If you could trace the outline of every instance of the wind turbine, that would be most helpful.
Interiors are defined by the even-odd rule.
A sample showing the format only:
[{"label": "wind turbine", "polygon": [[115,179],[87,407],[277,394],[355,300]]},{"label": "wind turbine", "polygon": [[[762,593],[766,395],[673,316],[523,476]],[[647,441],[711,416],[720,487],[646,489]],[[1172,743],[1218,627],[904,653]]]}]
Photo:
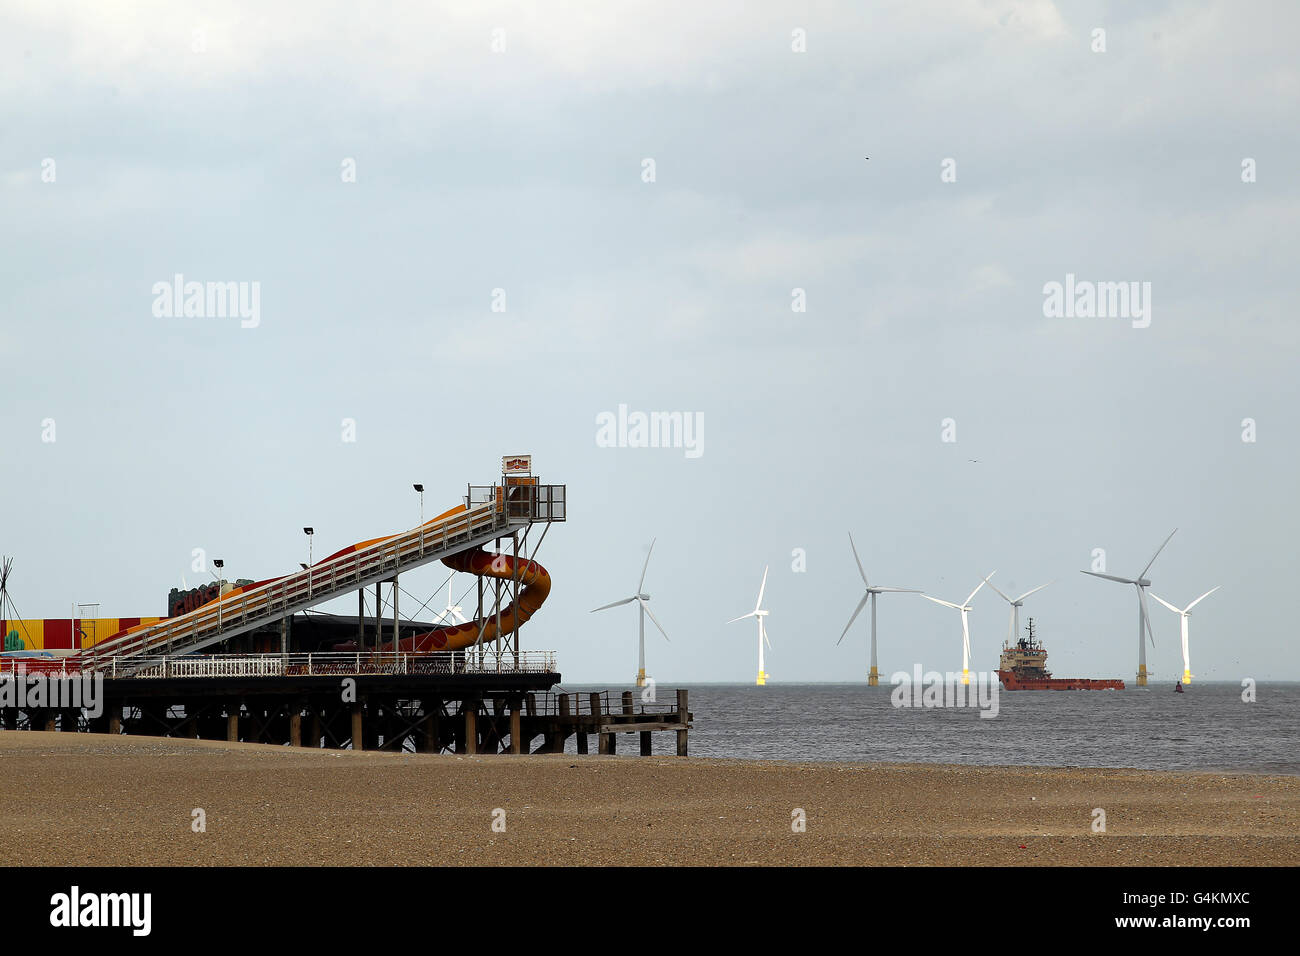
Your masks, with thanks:
[{"label": "wind turbine", "polygon": [[868,680],[869,686],[878,686],[879,680],[877,665],[876,602],[877,594],[887,592],[919,593],[918,589],[911,589],[870,585],[852,539],[851,533],[849,533],[851,547],[866,590],[837,642],[837,646],[841,643],[855,620],[869,599],[871,603],[871,656]]},{"label": "wind turbine", "polygon": [[[452,589],[452,579],[448,580],[448,600],[447,607],[437,615],[437,622],[441,624],[461,624],[468,623],[468,620],[464,614],[461,606],[453,604]],[[454,571],[452,576],[454,579]]]},{"label": "wind turbine", "polygon": [[1217,586],[1199,597],[1184,608],[1180,609],[1165,601],[1153,592],[1151,596],[1167,608],[1179,614],[1181,619],[1181,635],[1184,666],[1183,684],[1190,684],[1192,677],[1190,670],[1189,647],[1188,635],[1189,627],[1189,618],[1191,609],[1222,586]]},{"label": "wind turbine", "polygon": [[766,634],[764,618],[770,613],[761,607],[769,568],[765,567],[764,573],[755,609],[747,614],[729,621],[726,623],[732,623],[752,617],[756,618],[758,623],[758,670],[756,685],[765,686],[767,675],[764,669],[764,644],[766,643],[770,650],[771,646]]},{"label": "wind turbine", "polygon": [[668,641],[668,636],[649,608],[650,595],[642,591],[650,559],[656,539],[654,539],[647,554],[637,591],[633,596],[593,609],[591,613],[627,604],[636,601],[639,605],[639,663],[635,686],[642,687],[646,685],[644,636],[644,622],[647,615]]},{"label": "wind turbine", "polygon": [[1177,530],[1176,527],[1160,546],[1136,579],[1130,579],[1094,571],[1083,571],[1083,573],[1121,583],[1133,585],[1137,591],[1139,607],[1138,647],[1139,653],[1138,671],[1136,681],[1137,686],[1147,687],[1147,675],[1145,642],[1143,638],[1144,629],[1153,646],[1154,642],[1146,600],[1146,589],[1152,582],[1144,576]]},{"label": "wind turbine", "polygon": [[1001,591],[986,578],[985,582],[998,594],[1011,605],[1011,614],[1009,622],[1009,642],[1014,643],[1019,633],[1019,610],[1026,598],[1036,592],[1048,586],[1052,582],[1036,587],[1013,599]]},{"label": "wind turbine", "polygon": [[969,685],[969,663],[970,651],[968,615],[972,607],[970,603],[973,598],[984,585],[996,572],[995,570],[985,577],[962,604],[956,604],[926,595],[921,595],[931,601],[960,611],[963,631],[963,684]]}]

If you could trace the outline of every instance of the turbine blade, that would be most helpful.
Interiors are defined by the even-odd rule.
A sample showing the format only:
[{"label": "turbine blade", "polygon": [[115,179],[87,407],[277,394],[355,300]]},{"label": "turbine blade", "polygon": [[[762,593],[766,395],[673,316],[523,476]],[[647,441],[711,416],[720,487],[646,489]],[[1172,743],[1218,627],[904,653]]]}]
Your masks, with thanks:
[{"label": "turbine blade", "polygon": [[642,573],[637,591],[638,594],[643,592],[644,588],[643,589],[644,582],[648,568],[648,564],[657,538],[653,539],[644,564]]},{"label": "turbine blade", "polygon": [[1152,647],[1155,647],[1153,632],[1151,627],[1149,611],[1146,600],[1146,589],[1139,586],[1138,589],[1140,601],[1140,607],[1142,619],[1145,624],[1146,630]]},{"label": "turbine blade", "polygon": [[864,583],[868,587],[870,587],[867,577],[859,556],[856,550],[856,547],[850,531],[849,535],[851,546],[860,574]]},{"label": "turbine blade", "polygon": [[970,594],[963,604],[968,605],[973,598],[984,585],[988,581],[986,580],[994,575],[997,571],[994,571],[984,578]]},{"label": "turbine blade", "polygon": [[984,582],[988,584],[995,592],[1005,599],[1008,603],[1012,603],[1012,599],[989,581],[985,577]]},{"label": "turbine blade", "polygon": [[1178,608],[1161,598],[1152,591],[1151,597],[1167,608],[1176,613],[1182,613],[1182,610]]},{"label": "turbine blade", "polygon": [[841,643],[859,614],[867,603],[870,597],[870,592],[864,594],[850,618],[840,637],[837,641],[837,646]]},{"label": "turbine blade", "polygon": [[1211,594],[1218,590],[1222,586],[1216,586],[1216,587],[1202,595],[1190,604],[1184,609],[1184,613],[1191,610],[1195,605],[1199,603]]},{"label": "turbine blade", "polygon": [[1147,572],[1163,549],[1168,543],[1178,529],[1176,527],[1159,547],[1146,566],[1138,576],[1139,580],[1145,577]]},{"label": "turbine blade", "polygon": [[1117,582],[1127,584],[1134,585],[1138,582],[1132,579],[1128,579],[1104,573],[1088,571],[1082,571],[1082,573]]},{"label": "turbine blade", "polygon": [[765,569],[755,609],[756,611],[761,609],[762,601],[765,590],[765,586],[768,575],[769,567],[765,567]]},{"label": "turbine blade", "polygon": [[1022,601],[1029,596],[1046,587],[1055,581],[1049,581],[1048,583],[1041,585],[1030,590],[1021,595],[1016,601]]},{"label": "turbine blade", "polygon": [[637,598],[645,612],[667,640],[671,642],[662,626],[651,610],[647,601]]},{"label": "turbine blade", "polygon": [[876,586],[870,589],[873,591],[881,593],[887,592],[910,593],[921,593],[921,589],[916,589],[893,587]]},{"label": "turbine blade", "polygon": [[949,607],[954,609],[961,610],[961,605],[959,605],[923,594],[922,596],[926,599],[938,604]]},{"label": "turbine blade", "polygon": [[728,621],[725,623],[733,623],[752,617],[756,616],[755,612],[750,612],[746,614]]},{"label": "turbine blade", "polygon": [[592,610],[591,613],[631,603],[633,601],[637,600],[637,596],[633,596],[626,599],[610,603]]}]

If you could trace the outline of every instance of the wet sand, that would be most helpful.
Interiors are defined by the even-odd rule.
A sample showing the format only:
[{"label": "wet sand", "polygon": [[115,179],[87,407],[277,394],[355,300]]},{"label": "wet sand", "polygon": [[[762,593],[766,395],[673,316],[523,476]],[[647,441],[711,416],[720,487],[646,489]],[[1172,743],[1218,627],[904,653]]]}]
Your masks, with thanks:
[{"label": "wet sand", "polygon": [[[1188,773],[1103,769],[804,763],[630,757],[393,755],[156,738],[0,731],[0,864],[9,865],[894,865],[1295,865],[1300,863],[1300,778],[1232,773]],[[1094,807],[1106,811],[1106,833],[1093,833]],[[806,832],[792,832],[792,812],[806,814]],[[202,808],[207,832],[192,830],[193,811]],[[493,831],[494,810],[504,810],[505,832]]]}]

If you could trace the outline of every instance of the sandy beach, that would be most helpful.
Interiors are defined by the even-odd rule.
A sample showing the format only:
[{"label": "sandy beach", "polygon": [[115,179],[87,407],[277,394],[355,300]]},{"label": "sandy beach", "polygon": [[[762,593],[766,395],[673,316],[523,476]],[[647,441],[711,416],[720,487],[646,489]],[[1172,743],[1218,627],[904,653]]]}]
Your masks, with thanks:
[{"label": "sandy beach", "polygon": [[[158,738],[0,731],[0,863],[7,865],[821,865],[1294,865],[1300,862],[1300,778],[1246,774],[932,765],[797,763],[631,757],[391,755]],[[1105,810],[1106,833],[1093,833],[1094,808]],[[195,809],[203,809],[207,832],[192,830]],[[792,831],[794,810],[805,812],[806,831]]]}]

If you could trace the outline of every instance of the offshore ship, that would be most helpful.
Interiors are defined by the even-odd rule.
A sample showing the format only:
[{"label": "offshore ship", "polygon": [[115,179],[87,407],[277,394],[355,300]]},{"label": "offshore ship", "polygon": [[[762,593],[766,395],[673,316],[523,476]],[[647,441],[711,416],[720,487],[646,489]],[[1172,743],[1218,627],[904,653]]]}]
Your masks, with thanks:
[{"label": "offshore ship", "polygon": [[1047,652],[1035,636],[1034,621],[1030,617],[1027,627],[1028,636],[1020,638],[1014,645],[1008,640],[1004,642],[997,673],[1004,688],[1008,690],[1068,690],[1125,689],[1124,681],[1116,679],[1054,678],[1045,667]]}]

